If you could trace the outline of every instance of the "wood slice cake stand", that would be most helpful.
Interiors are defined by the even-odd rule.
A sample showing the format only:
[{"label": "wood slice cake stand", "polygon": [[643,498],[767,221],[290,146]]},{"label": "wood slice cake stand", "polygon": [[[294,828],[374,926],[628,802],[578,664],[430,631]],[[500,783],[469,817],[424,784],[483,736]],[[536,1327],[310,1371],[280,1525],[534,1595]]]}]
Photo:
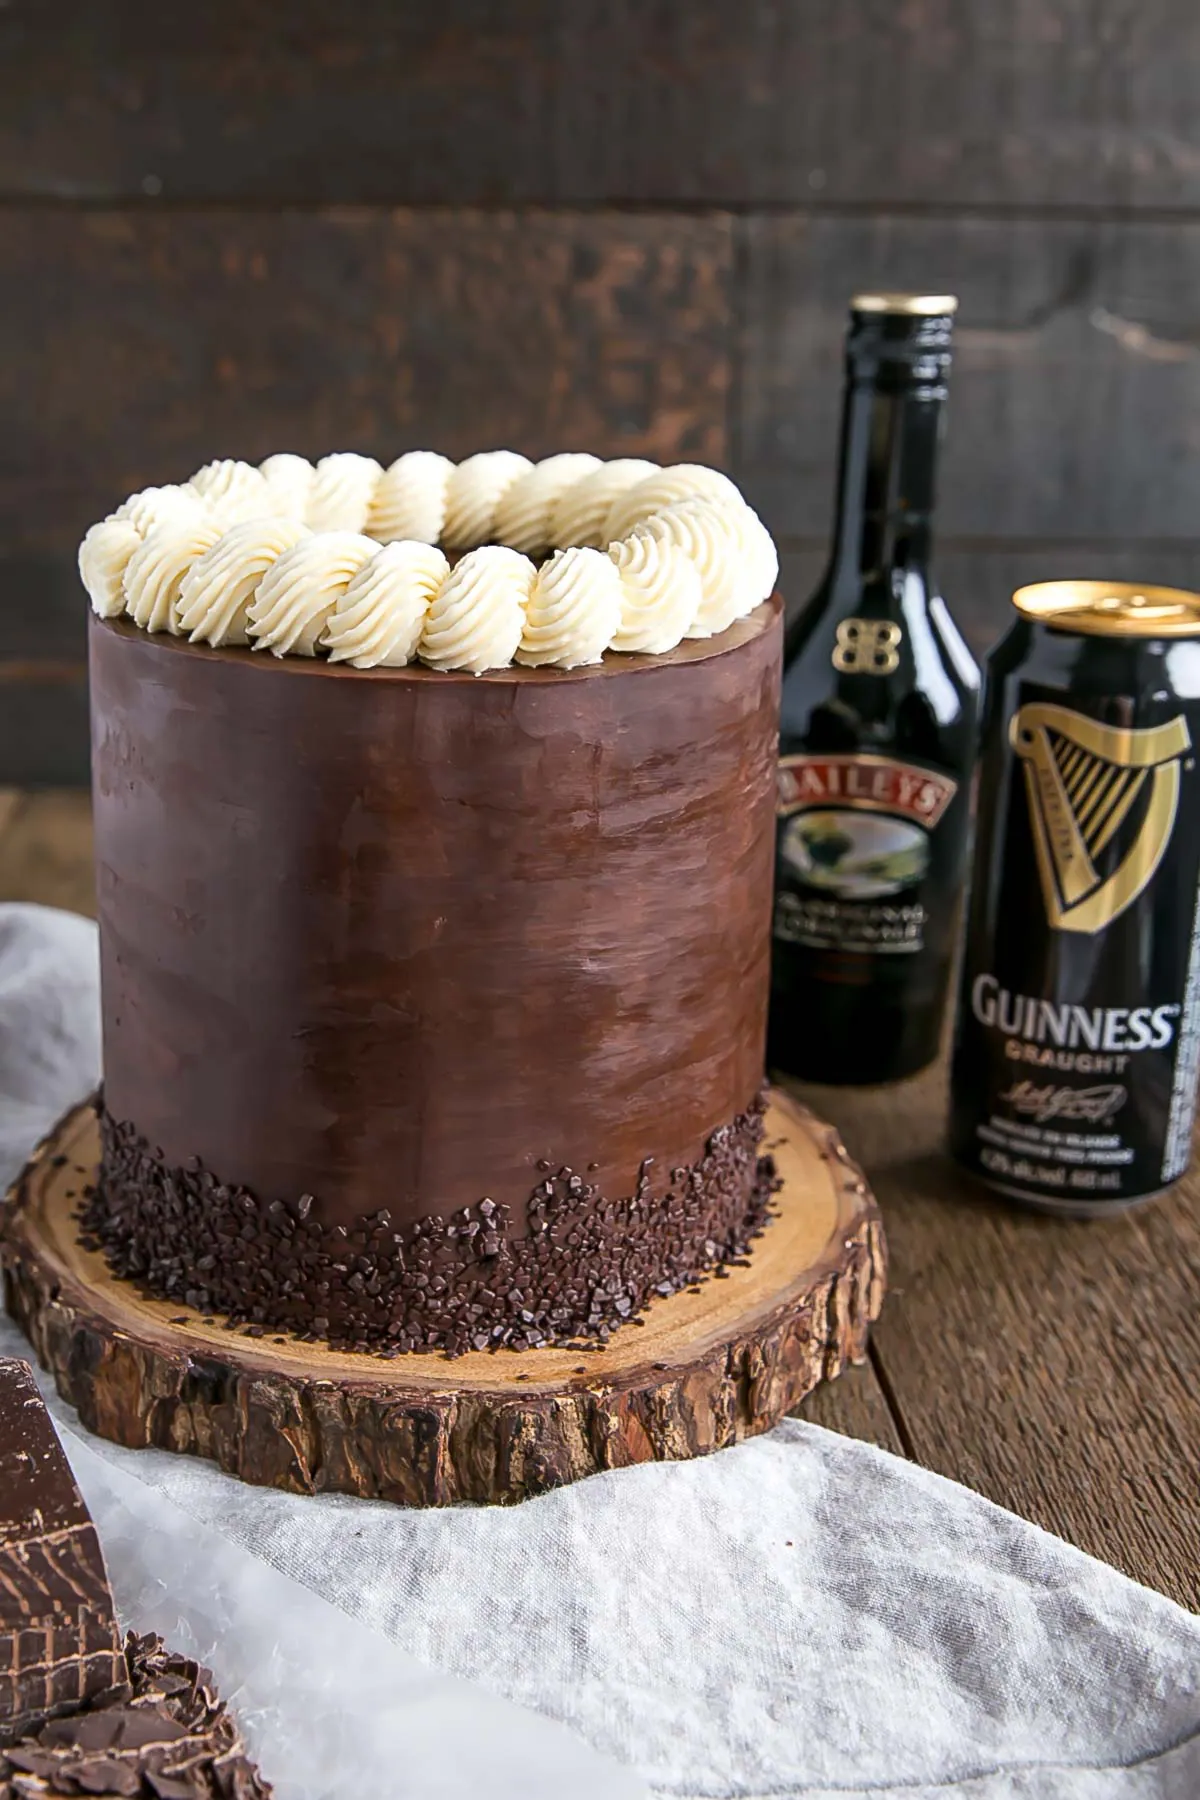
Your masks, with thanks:
[{"label": "wood slice cake stand", "polygon": [[115,1442],[205,1456],[245,1481],[299,1492],[338,1491],[414,1505],[515,1501],[593,1473],[649,1460],[688,1458],[727,1446],[773,1425],[819,1383],[861,1358],[884,1291],[885,1246],[875,1201],[834,1131],[779,1091],[768,1110],[767,1139],[783,1181],[770,1220],[745,1263],[649,1306],[641,1325],[625,1325],[600,1349],[545,1348],[462,1355],[409,1354],[388,1361],[279,1335],[252,1336],[141,1295],[80,1245],[74,1215],[84,1185],[96,1180],[100,1137],[90,1101],[69,1112],[39,1148],[10,1193],[1,1239],[7,1306],[87,1428]]}]

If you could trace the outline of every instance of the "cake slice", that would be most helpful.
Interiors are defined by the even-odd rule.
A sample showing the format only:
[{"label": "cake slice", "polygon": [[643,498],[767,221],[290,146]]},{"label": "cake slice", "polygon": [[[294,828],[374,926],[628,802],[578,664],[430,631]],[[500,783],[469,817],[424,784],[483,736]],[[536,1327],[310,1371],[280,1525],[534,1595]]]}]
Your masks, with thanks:
[{"label": "cake slice", "polygon": [[37,1734],[0,1750],[0,1800],[53,1800],[54,1796],[119,1795],[126,1800],[269,1800],[272,1791],[246,1753],[237,1725],[214,1689],[210,1672],[190,1659],[169,1651],[157,1636],[128,1635],[123,1661],[129,1676],[128,1700],[118,1699],[99,1708],[45,1724]]},{"label": "cake slice", "polygon": [[99,1540],[27,1363],[0,1357],[0,1800],[36,1800],[36,1796],[117,1795],[139,1800],[268,1800],[272,1791],[248,1756],[236,1723],[215,1691],[209,1670],[170,1650],[154,1635],[120,1637]]},{"label": "cake slice", "polygon": [[72,1713],[113,1692],[128,1693],[127,1670],[98,1538],[27,1363],[0,1359],[0,1744],[9,1743],[49,1718]]}]

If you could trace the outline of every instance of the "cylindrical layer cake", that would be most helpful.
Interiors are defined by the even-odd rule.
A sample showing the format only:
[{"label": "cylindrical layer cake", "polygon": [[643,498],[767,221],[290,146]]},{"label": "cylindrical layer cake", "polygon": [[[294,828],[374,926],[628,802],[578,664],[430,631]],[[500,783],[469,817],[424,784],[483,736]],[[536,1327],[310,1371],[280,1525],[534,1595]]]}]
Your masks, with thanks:
[{"label": "cylindrical layer cake", "polygon": [[513,668],[478,678],[414,668],[360,672],[323,661],[202,648],[93,617],[91,651],[95,820],[104,1017],[105,1163],[86,1221],[119,1270],[184,1303],[357,1344],[405,1348],[536,1341],[603,1329],[745,1244],[765,1205],[757,1165],[768,971],[780,634],[778,601],[721,634],[658,657],[618,657],[569,673]]}]

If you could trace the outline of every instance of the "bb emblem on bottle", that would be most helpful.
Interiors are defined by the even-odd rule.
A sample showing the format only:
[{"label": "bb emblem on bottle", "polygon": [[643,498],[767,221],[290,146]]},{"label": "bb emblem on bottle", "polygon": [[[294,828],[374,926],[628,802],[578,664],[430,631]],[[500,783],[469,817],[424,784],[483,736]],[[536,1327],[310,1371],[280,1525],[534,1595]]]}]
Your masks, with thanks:
[{"label": "bb emblem on bottle", "polygon": [[903,635],[901,626],[893,621],[853,617],[842,620],[837,627],[831,660],[833,667],[842,673],[856,673],[881,676],[893,673],[898,669],[900,661],[899,647]]},{"label": "bb emblem on bottle", "polygon": [[1063,581],[1018,591],[1018,621],[988,663],[977,839],[952,1080],[951,1144],[958,1159],[992,1185],[1042,1209],[1087,1215],[1111,1211],[1158,1192],[1184,1172],[1189,1159],[1200,1052],[1200,836],[1182,825],[1200,812],[1200,780],[1192,751],[1200,725],[1200,702],[1178,639],[1200,636],[1200,595]]}]

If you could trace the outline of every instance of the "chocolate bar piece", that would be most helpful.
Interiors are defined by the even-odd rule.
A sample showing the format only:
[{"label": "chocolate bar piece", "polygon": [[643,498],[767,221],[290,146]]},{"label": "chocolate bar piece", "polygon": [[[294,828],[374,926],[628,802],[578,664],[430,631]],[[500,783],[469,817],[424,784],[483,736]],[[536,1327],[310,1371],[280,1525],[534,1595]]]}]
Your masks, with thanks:
[{"label": "chocolate bar piece", "polygon": [[41,1796],[119,1795],[128,1800],[270,1800],[272,1790],[250,1759],[235,1722],[215,1692],[210,1672],[186,1657],[168,1651],[158,1637],[129,1635],[125,1652],[132,1690],[131,1698],[45,1725],[37,1735],[0,1751],[0,1800],[37,1800]]},{"label": "chocolate bar piece", "polygon": [[51,1718],[73,1713],[112,1691],[129,1694],[128,1673],[98,1538],[29,1368],[24,1362],[0,1358],[0,1745],[13,1742]]}]

